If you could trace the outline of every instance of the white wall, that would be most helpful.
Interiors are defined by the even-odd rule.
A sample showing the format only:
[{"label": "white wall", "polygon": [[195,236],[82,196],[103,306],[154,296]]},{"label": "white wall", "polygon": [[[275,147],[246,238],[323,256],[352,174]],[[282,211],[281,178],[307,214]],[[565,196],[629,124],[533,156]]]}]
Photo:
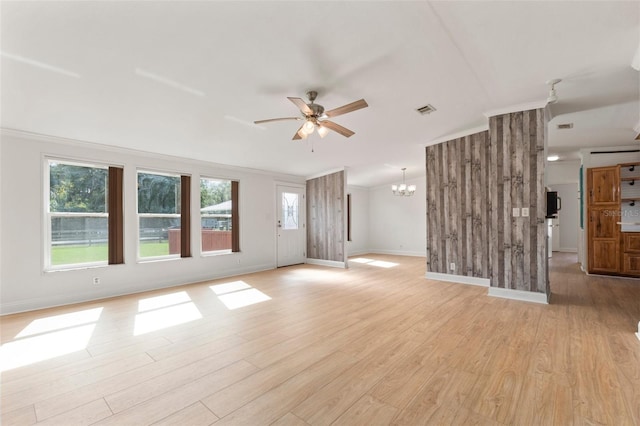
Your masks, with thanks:
[{"label": "white wall", "polygon": [[550,189],[558,192],[558,195],[561,199],[561,209],[558,213],[559,225],[559,250],[566,252],[577,252],[579,235],[579,221],[580,217],[579,204],[579,189],[577,183],[550,185]]},{"label": "white wall", "polygon": [[394,196],[391,191],[391,185],[384,185],[379,187],[371,188],[369,192],[369,247],[371,252],[376,253],[397,254],[419,256],[426,256],[426,184],[425,177],[407,180],[407,184],[415,184],[417,188],[416,193],[411,197],[404,197]]},{"label": "white wall", "polygon": [[347,255],[350,256],[369,253],[369,216],[370,212],[369,203],[369,189],[348,184],[347,193],[351,195],[351,241],[347,241]]},{"label": "white wall", "polygon": [[[0,213],[0,227],[2,231],[0,266],[0,313],[4,314],[148,290],[271,268],[275,268],[275,181],[290,183],[304,184],[304,178],[285,175],[268,174],[245,169],[97,145],[38,136],[3,130],[0,145],[0,197],[2,201]],[[44,217],[43,174],[45,156],[83,160],[124,166],[124,196],[125,264],[86,269],[51,272],[43,272]],[[205,257],[200,256],[200,240],[198,226],[193,227],[193,258],[140,263],[136,263],[136,172],[137,168],[178,172],[192,174],[192,193],[198,194],[200,175],[236,179],[240,181],[240,253]],[[92,284],[92,277],[101,277],[101,284],[97,286]],[[194,197],[195,210],[199,210],[199,197]]]},{"label": "white wall", "polygon": [[569,161],[547,162],[545,173],[546,186],[555,184],[574,183],[579,183],[579,171],[581,163],[578,159],[575,161]]}]

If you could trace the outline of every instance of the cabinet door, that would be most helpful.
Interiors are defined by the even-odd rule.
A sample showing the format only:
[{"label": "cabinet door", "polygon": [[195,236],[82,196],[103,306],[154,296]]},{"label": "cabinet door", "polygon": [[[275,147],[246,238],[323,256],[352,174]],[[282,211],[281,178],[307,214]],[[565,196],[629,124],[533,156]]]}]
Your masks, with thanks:
[{"label": "cabinet door", "polygon": [[623,273],[631,275],[640,275],[640,253],[624,253],[623,258]]},{"label": "cabinet door", "polygon": [[593,205],[612,203],[620,203],[620,190],[619,169],[618,165],[613,167],[609,167],[593,168],[588,170],[588,179],[590,204]]},{"label": "cabinet door", "polygon": [[619,207],[614,206],[608,207],[590,207],[589,212],[589,272],[594,273],[618,273],[620,270],[620,252],[619,225],[616,223],[620,220],[619,211]]},{"label": "cabinet door", "polygon": [[592,261],[591,264],[591,272],[602,273],[619,273],[619,242],[615,240],[593,240],[592,249],[590,255]]},{"label": "cabinet door", "polygon": [[640,253],[640,233],[623,233],[623,251],[631,253]]},{"label": "cabinet door", "polygon": [[618,235],[618,229],[619,225],[616,223],[620,221],[620,212],[619,208],[610,207],[612,208],[591,208],[590,211],[589,225],[590,229],[590,238],[594,239],[609,238],[615,238],[617,241]]}]

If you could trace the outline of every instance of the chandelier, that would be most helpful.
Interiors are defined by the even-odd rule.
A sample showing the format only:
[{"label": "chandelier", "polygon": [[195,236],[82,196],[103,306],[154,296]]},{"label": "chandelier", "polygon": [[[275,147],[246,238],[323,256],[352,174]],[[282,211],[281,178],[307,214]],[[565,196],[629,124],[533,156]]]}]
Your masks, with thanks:
[{"label": "chandelier", "polygon": [[393,195],[400,196],[413,196],[416,190],[416,185],[406,185],[405,180],[405,174],[406,168],[402,168],[403,175],[402,184],[398,185],[392,185],[391,187]]}]

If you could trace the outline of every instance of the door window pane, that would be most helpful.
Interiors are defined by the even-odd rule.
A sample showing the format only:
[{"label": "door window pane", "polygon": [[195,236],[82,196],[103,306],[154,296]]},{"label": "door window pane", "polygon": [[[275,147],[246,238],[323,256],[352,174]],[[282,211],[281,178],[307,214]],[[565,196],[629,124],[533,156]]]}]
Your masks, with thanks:
[{"label": "door window pane", "polygon": [[299,198],[297,193],[289,193],[283,192],[282,195],[282,224],[283,229],[292,230],[298,229],[299,217]]}]

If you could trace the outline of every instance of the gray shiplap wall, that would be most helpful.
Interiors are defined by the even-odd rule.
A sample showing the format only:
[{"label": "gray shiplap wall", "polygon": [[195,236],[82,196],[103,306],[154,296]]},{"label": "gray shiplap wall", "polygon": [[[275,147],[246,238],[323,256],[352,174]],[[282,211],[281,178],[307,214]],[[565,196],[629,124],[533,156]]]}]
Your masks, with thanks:
[{"label": "gray shiplap wall", "polygon": [[306,186],[307,198],[307,257],[313,259],[345,262],[345,216],[346,200],[344,170],[313,179],[307,180]]},{"label": "gray shiplap wall", "polygon": [[[488,221],[489,215],[487,194],[489,173],[489,135],[487,131],[426,147],[427,191],[427,270],[431,272],[448,273],[467,276],[489,278],[488,233]],[[451,263],[455,264],[454,271],[449,268]]]},{"label": "gray shiplap wall", "polygon": [[[547,275],[544,170],[544,149],[546,137],[546,120],[543,108],[494,116],[489,119],[489,130],[431,146],[426,147],[427,197],[427,271],[490,279],[491,286],[496,287],[549,294]],[[513,207],[530,209],[530,217],[512,217]],[[453,271],[449,267],[452,262],[456,265]]]},{"label": "gray shiplap wall", "polygon": [[[535,109],[490,117],[489,122],[490,146],[490,160],[489,189],[491,222],[490,227],[489,251],[491,258],[491,285],[496,287],[549,294],[547,274],[548,262],[546,251],[546,198],[544,182],[546,127],[545,109]],[[530,213],[529,217],[513,217],[512,208],[529,208]]]}]

